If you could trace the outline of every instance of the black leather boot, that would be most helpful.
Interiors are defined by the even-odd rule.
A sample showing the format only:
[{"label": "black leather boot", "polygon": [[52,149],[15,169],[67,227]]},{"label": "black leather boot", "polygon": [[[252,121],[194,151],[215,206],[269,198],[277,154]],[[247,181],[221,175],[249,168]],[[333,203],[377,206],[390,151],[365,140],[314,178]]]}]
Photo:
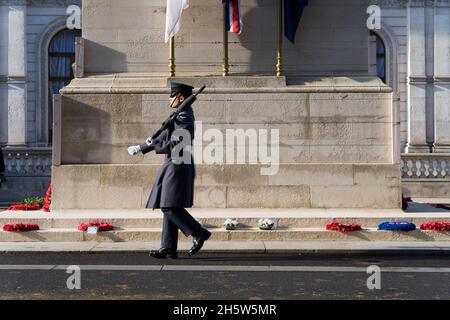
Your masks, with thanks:
[{"label": "black leather boot", "polygon": [[150,256],[159,259],[164,259],[166,258],[177,259],[178,257],[177,251],[173,249],[167,248],[161,248],[158,250],[154,250],[150,251]]},{"label": "black leather boot", "polygon": [[194,235],[193,245],[188,254],[191,256],[198,252],[203,246],[205,241],[206,241],[210,238],[211,234],[207,229],[203,228],[201,230]]}]

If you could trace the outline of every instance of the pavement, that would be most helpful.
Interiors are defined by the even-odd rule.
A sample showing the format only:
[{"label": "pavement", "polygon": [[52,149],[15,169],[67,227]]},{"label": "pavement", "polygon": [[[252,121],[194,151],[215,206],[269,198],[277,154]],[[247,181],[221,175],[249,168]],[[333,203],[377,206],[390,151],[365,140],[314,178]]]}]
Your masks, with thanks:
[{"label": "pavement", "polygon": [[[294,254],[318,254],[341,255],[381,254],[392,255],[434,255],[439,256],[450,255],[450,242],[427,241],[423,242],[399,242],[383,241],[371,242],[307,241],[207,241],[200,252],[207,254],[222,253],[245,254],[277,254],[281,253]],[[94,253],[135,252],[140,253],[161,247],[159,241],[152,241],[148,242],[35,242],[22,243],[18,242],[0,242],[0,253],[34,253],[38,252],[47,253],[57,252],[66,253]],[[192,245],[190,242],[179,242],[179,253],[186,253]]]},{"label": "pavement", "polygon": [[[0,300],[7,299],[106,300],[146,299],[159,300],[166,299],[189,305],[185,300],[225,300],[234,299],[240,300],[327,299],[350,300],[385,299],[449,299],[450,256],[412,256],[378,255],[342,257],[333,255],[263,254],[209,253],[201,252],[193,257],[183,255],[178,259],[154,259],[141,252],[79,253],[0,253]],[[228,303],[219,301],[218,305]]]}]

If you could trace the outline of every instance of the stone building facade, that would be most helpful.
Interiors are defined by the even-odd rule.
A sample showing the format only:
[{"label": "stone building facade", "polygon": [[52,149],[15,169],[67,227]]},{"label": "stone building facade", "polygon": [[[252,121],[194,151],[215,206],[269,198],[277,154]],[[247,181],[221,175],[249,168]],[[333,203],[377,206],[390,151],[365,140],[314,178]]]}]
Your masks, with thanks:
[{"label": "stone building facade", "polygon": [[77,5],[81,7],[81,1],[77,0],[1,0],[0,5],[0,144],[5,155],[7,183],[3,184],[0,194],[0,206],[19,201],[26,197],[37,196],[43,196],[50,182],[51,176],[51,161],[52,149],[51,132],[52,122],[51,118],[52,110],[49,87],[49,49],[52,42],[67,29],[67,9],[69,5]]}]

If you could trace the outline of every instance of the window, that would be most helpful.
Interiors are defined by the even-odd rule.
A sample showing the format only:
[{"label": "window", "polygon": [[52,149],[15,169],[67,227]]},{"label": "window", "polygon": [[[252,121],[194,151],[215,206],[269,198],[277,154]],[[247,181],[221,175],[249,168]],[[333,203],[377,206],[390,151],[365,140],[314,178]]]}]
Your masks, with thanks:
[{"label": "window", "polygon": [[[72,67],[72,65],[75,61],[75,37],[81,37],[81,30],[73,30],[65,29],[56,34],[51,41],[48,50],[48,73],[49,77],[48,79],[49,85],[48,83],[49,93],[48,91],[49,106],[52,106],[52,100],[53,94],[57,94],[61,88],[69,84],[74,77]],[[52,107],[49,111],[49,142],[52,143],[52,120],[53,114]]]},{"label": "window", "polygon": [[386,49],[383,41],[380,36],[373,32],[370,34],[376,37],[376,50],[377,70],[377,75],[385,84],[386,82]]}]

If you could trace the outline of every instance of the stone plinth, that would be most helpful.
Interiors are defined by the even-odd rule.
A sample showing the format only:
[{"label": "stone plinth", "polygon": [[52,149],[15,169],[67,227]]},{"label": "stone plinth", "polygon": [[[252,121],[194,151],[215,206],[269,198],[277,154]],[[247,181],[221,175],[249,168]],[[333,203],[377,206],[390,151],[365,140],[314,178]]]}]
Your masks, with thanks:
[{"label": "stone plinth", "polygon": [[[222,82],[212,83],[210,78],[183,78],[185,82],[195,84],[207,83],[212,84],[198,99],[194,106],[196,118],[196,151],[203,152],[210,142],[202,138],[210,128],[225,134],[227,129],[267,129],[270,137],[272,130],[278,130],[280,141],[278,171],[273,175],[261,175],[261,168],[267,168],[266,164],[244,164],[223,162],[215,164],[199,163],[201,158],[197,156],[196,206],[227,208],[245,207],[382,208],[399,208],[401,196],[399,164],[393,162],[393,147],[392,98],[391,90],[375,78],[357,78],[295,79],[288,85],[268,88],[243,86],[236,84],[280,81],[276,79],[239,78],[229,78],[225,88]],[[126,150],[129,145],[141,143],[157,129],[170,112],[168,105],[168,87],[161,85],[168,80],[129,76],[125,82],[119,82],[103,76],[76,80],[62,91],[62,103],[61,166],[53,168],[53,209],[106,208],[119,208],[136,209],[144,207],[154,178],[162,162],[162,156],[154,154],[131,157]],[[146,88],[142,83],[151,82],[160,85]]]}]

